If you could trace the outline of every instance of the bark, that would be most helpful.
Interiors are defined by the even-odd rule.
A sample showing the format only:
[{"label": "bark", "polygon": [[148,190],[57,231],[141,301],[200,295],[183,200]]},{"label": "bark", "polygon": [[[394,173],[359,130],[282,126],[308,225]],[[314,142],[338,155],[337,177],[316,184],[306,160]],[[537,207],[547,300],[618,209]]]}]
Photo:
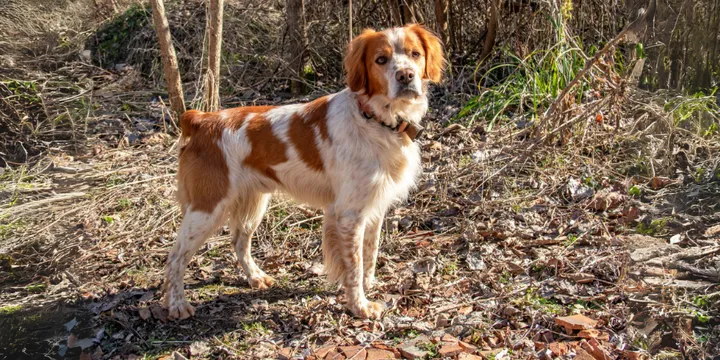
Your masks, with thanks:
[{"label": "bark", "polygon": [[491,53],[495,43],[498,28],[499,24],[499,17],[498,0],[490,0],[490,10],[488,18],[487,31],[487,35],[486,35],[481,56],[480,57],[481,61],[485,60]]},{"label": "bark", "polygon": [[402,18],[400,10],[399,3],[395,0],[385,0],[386,7],[388,8],[388,12],[390,13],[392,26],[398,26],[402,25]]},{"label": "bark", "polygon": [[153,19],[160,47],[164,73],[168,88],[168,92],[171,109],[176,116],[180,116],[185,110],[185,106],[181,80],[176,56],[168,23],[165,13],[163,0],[151,0]]},{"label": "bark", "polygon": [[208,34],[208,65],[206,78],[204,103],[205,111],[217,111],[220,105],[219,100],[220,74],[221,51],[222,41],[223,14],[224,0],[210,0],[209,13],[209,21],[207,30]]},{"label": "bark", "polygon": [[443,43],[447,46],[449,43],[448,26],[449,0],[434,0],[436,20],[437,26],[437,31]]},{"label": "bark", "polygon": [[305,61],[306,31],[305,27],[304,0],[286,0],[286,16],[288,25],[289,45],[289,61],[292,79],[291,84],[291,91],[293,95],[301,95],[304,91],[304,84],[302,80]]}]

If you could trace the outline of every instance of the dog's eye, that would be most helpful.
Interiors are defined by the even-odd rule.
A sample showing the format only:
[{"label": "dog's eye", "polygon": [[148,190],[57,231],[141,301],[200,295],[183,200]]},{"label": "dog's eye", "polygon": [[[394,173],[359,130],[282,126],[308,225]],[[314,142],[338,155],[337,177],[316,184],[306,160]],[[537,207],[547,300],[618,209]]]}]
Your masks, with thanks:
[{"label": "dog's eye", "polygon": [[386,63],[387,62],[387,58],[383,56],[376,58],[376,63],[382,65]]},{"label": "dog's eye", "polygon": [[413,51],[411,55],[412,55],[412,58],[416,59],[420,57],[420,53],[417,51]]}]

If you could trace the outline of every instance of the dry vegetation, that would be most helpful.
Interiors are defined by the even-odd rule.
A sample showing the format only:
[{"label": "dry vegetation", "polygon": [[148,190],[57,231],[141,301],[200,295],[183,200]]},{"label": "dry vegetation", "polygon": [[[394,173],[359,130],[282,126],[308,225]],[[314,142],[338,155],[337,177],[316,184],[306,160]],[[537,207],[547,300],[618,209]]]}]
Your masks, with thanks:
[{"label": "dry vegetation", "polygon": [[[196,316],[184,322],[168,322],[159,301],[164,261],[178,229],[180,212],[174,201],[177,128],[167,109],[158,50],[148,9],[133,2],[65,0],[49,6],[40,1],[10,1],[0,11],[0,335],[0,358],[198,358],[369,358],[376,356],[476,359],[543,358],[614,359],[714,358],[720,351],[720,138],[717,98],[700,85],[693,61],[711,63],[719,51],[699,53],[714,43],[682,29],[683,22],[708,23],[707,29],[720,22],[718,1],[672,1],[658,4],[655,29],[665,29],[670,21],[679,24],[678,38],[663,51],[655,40],[668,34],[635,30],[614,48],[598,51],[636,17],[632,0],[626,9],[600,2],[510,1],[498,8],[501,19],[492,51],[484,62],[483,44],[489,33],[487,6],[472,7],[469,1],[452,1],[449,41],[452,62],[446,82],[433,90],[432,108],[422,140],[424,171],[416,192],[387,216],[378,269],[379,284],[369,297],[386,301],[389,310],[381,321],[360,321],[343,310],[343,294],[325,283],[320,264],[321,213],[278,198],[271,206],[257,234],[254,255],[264,270],[280,281],[268,291],[252,291],[235,265],[227,230],[220,231],[199,252],[188,268],[187,281]],[[221,86],[221,106],[298,102],[290,94],[289,79],[305,82],[307,100],[342,87],[341,59],[347,38],[346,3],[306,1],[308,63],[302,76],[288,72],[283,7],[276,2],[226,1]],[[203,92],[202,68],[205,10],[202,1],[168,1],[167,9],[190,108],[198,105]],[[395,16],[383,1],[353,2],[355,27],[389,25]],[[677,49],[693,54],[675,70],[672,57],[660,73],[652,61]],[[434,3],[415,1],[415,14],[434,26]],[[665,16],[670,12],[682,15],[686,6],[698,10],[695,18]],[[718,81],[717,69],[708,64],[710,84]],[[567,323],[570,315],[584,315],[578,324]],[[636,42],[644,43],[649,57],[645,60]],[[643,61],[640,74],[632,74],[638,59]],[[570,89],[561,102],[555,100],[564,89]]]}]

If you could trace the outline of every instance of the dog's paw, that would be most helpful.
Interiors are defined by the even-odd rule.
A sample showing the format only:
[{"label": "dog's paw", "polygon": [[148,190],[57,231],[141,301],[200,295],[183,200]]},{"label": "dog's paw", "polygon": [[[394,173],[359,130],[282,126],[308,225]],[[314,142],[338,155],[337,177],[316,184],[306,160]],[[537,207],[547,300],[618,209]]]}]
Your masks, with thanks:
[{"label": "dog's paw", "polygon": [[276,282],[273,278],[263,273],[263,274],[253,276],[247,279],[252,289],[257,289],[262,290],[267,289],[272,286]]},{"label": "dog's paw", "polygon": [[379,319],[385,309],[384,304],[370,301],[366,301],[363,305],[354,306],[350,308],[350,309],[354,315],[360,318],[369,319]]},{"label": "dog's paw", "polygon": [[171,302],[168,307],[168,320],[183,320],[188,318],[194,315],[195,311],[194,307],[190,305],[187,301],[183,300],[181,301]]}]

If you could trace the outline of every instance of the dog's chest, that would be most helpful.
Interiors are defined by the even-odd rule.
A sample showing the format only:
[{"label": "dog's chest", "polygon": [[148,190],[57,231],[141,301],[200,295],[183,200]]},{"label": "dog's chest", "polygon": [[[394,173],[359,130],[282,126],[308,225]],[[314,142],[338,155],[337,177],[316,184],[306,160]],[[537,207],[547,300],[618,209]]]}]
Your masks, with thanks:
[{"label": "dog's chest", "polygon": [[409,144],[411,145],[402,147],[399,151],[387,154],[381,158],[381,173],[384,178],[383,184],[386,188],[384,192],[394,200],[397,200],[406,198],[411,188],[413,188],[421,170],[420,161],[420,153],[416,144]]}]

